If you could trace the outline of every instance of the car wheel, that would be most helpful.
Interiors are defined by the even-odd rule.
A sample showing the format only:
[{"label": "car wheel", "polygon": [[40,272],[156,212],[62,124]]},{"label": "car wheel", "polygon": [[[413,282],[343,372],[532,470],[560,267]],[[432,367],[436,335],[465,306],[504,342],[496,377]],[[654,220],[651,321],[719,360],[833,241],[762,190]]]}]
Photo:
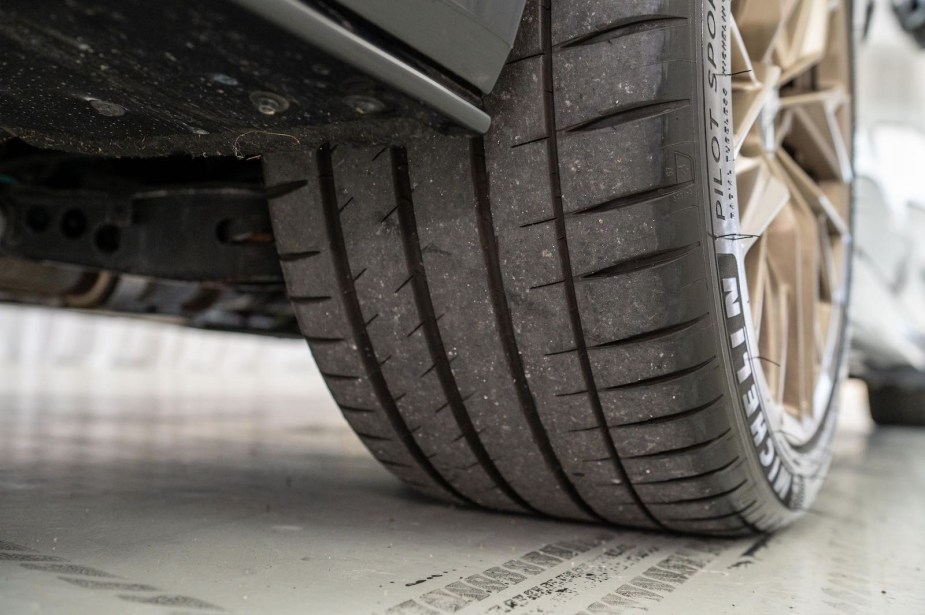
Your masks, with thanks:
[{"label": "car wheel", "polygon": [[442,499],[494,509],[702,534],[732,535],[776,529],[809,507],[827,468],[845,345],[845,305],[850,267],[852,82],[849,0],[625,0],[529,1],[515,49],[495,91],[485,101],[494,125],[483,139],[433,135],[375,148],[330,143],[310,152],[265,155],[263,162],[276,240],[295,313],[324,377],[351,426],[374,455],[403,482]]}]

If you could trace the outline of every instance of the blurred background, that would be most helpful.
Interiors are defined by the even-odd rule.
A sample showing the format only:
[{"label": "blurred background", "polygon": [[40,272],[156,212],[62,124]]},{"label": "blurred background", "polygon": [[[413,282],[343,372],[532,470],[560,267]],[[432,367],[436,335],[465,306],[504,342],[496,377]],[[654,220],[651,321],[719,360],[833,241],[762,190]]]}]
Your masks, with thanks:
[{"label": "blurred background", "polygon": [[156,372],[181,375],[210,374],[304,374],[315,370],[306,344],[303,340],[281,339],[189,329],[169,324],[118,317],[104,317],[51,309],[2,305],[0,311],[0,366],[28,368],[45,367]]}]

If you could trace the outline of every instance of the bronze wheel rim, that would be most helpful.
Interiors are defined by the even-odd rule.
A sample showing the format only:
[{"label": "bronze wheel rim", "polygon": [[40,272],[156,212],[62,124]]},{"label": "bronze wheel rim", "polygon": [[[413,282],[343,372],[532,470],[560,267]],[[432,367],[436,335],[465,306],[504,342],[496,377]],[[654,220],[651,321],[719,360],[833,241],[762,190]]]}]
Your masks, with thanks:
[{"label": "bronze wheel rim", "polygon": [[848,0],[733,0],[731,33],[733,117],[740,232],[739,247],[744,258],[751,316],[750,329],[768,396],[780,415],[780,432],[796,446],[813,438],[827,409],[837,377],[844,324],[849,267],[852,166],[851,38]]}]

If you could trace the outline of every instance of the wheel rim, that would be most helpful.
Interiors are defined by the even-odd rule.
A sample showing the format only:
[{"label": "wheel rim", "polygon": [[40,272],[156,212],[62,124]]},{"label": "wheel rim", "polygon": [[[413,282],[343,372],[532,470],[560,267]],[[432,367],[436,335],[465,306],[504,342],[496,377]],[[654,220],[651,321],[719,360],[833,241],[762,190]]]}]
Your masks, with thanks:
[{"label": "wheel rim", "polygon": [[814,436],[828,407],[837,375],[845,312],[851,239],[852,121],[850,35],[847,0],[733,0],[732,47],[733,134],[737,156],[735,168],[739,198],[740,249],[745,265],[751,316],[750,332],[758,350],[758,359],[770,399],[780,412],[780,430],[794,446],[806,443]]}]

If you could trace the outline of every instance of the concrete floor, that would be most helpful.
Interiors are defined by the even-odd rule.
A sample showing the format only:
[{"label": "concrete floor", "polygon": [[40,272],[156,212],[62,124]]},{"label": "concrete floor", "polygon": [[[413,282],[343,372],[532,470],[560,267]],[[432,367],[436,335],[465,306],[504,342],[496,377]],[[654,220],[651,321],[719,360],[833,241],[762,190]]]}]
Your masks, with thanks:
[{"label": "concrete floor", "polygon": [[761,540],[707,541],[493,514],[443,506],[408,493],[370,458],[344,426],[314,373],[296,388],[267,380],[166,380],[143,374],[6,372],[0,372],[0,613],[189,614],[223,611],[237,613],[442,613],[462,608],[464,613],[603,613],[644,610],[654,613],[925,613],[925,431],[871,428],[857,384],[849,387],[831,477],[813,511],[791,529]]}]

